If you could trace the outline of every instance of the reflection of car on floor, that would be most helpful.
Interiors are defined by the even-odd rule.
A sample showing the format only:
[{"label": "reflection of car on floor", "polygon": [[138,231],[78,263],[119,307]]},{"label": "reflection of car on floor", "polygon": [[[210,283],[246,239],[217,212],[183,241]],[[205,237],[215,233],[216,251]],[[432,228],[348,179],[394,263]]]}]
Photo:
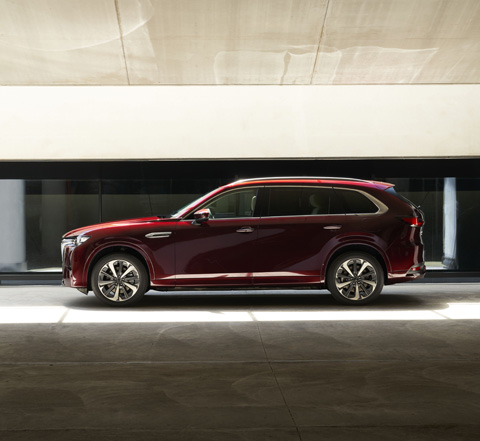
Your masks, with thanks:
[{"label": "reflection of car on floor", "polygon": [[397,194],[391,184],[342,178],[261,178],[238,181],[215,190],[166,217],[150,217],[105,223],[76,229],[66,234],[62,240],[63,284],[87,293],[91,289],[102,302],[116,306],[125,306],[137,303],[148,289],[158,290],[204,288],[326,287],[339,302],[356,305],[368,303],[379,296],[384,285],[421,278],[425,272],[421,231],[424,221],[422,212],[410,202]]}]

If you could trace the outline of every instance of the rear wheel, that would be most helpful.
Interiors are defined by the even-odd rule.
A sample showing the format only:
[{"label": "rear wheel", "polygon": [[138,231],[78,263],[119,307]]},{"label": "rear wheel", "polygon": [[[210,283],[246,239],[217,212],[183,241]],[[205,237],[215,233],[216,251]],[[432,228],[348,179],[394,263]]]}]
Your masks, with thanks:
[{"label": "rear wheel", "polygon": [[95,265],[91,274],[91,283],[95,296],[102,302],[112,306],[129,306],[135,304],[141,300],[148,288],[148,275],[145,267],[140,260],[133,256],[125,253],[105,255]]},{"label": "rear wheel", "polygon": [[350,252],[342,255],[335,259],[327,271],[327,287],[335,299],[342,303],[352,305],[362,305],[370,303],[380,295],[384,284],[384,272],[382,267],[377,260],[370,254],[359,252]]}]

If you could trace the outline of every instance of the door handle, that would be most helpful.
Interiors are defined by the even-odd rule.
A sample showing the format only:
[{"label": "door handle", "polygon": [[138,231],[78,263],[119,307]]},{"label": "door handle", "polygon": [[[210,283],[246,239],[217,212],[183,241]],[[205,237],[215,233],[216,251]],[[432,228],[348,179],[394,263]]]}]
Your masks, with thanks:
[{"label": "door handle", "polygon": [[252,233],[254,230],[254,228],[250,227],[243,227],[241,228],[236,230],[236,232],[241,233]]},{"label": "door handle", "polygon": [[327,230],[338,230],[342,228],[342,225],[330,225],[322,227]]},{"label": "door handle", "polygon": [[172,232],[153,232],[145,235],[145,237],[150,239],[163,238],[167,238],[171,236]]}]

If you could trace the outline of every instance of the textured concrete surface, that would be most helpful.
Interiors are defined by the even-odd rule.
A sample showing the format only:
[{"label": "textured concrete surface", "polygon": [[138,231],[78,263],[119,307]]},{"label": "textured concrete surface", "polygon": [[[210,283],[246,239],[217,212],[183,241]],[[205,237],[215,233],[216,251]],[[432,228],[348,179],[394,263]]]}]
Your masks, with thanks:
[{"label": "textured concrete surface", "polygon": [[0,439],[5,440],[202,440],[271,440],[285,441],[344,440],[477,440],[480,433],[480,326],[480,284],[413,284],[388,287],[377,303],[356,309],[335,304],[328,294],[303,291],[150,294],[140,306],[125,311],[101,306],[92,295],[86,297],[76,291],[59,287],[0,287]]},{"label": "textured concrete surface", "polygon": [[223,85],[242,84],[462,84],[479,82],[480,41],[479,30],[480,9],[478,0],[275,0],[250,1],[218,0],[41,0],[0,1],[0,84],[15,85],[88,84],[99,85],[202,84]]}]

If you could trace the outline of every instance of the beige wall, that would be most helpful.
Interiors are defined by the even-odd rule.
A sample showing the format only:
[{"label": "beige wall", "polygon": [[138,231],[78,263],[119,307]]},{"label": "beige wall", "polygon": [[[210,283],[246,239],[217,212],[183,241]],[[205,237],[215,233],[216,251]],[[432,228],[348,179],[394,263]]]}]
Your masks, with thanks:
[{"label": "beige wall", "polygon": [[37,87],[0,87],[0,160],[86,160],[264,158],[340,158],[451,157],[480,156],[480,85],[404,85],[398,86],[185,86]]}]

